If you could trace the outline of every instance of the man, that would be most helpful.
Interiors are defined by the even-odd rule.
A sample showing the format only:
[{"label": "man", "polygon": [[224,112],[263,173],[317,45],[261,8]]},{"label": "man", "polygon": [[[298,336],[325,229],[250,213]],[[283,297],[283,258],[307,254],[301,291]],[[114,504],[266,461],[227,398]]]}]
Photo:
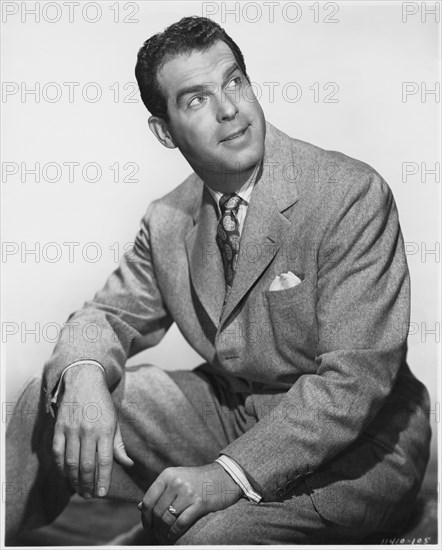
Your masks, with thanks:
[{"label": "man", "polygon": [[[163,146],[180,150],[194,171],[181,185],[149,206],[131,250],[100,292],[70,317],[40,380],[31,381],[21,396],[8,429],[7,466],[8,483],[7,526],[10,541],[21,530],[49,522],[64,508],[74,490],[83,495],[124,499],[138,503],[144,528],[160,543],[205,544],[355,543],[376,532],[397,532],[404,528],[413,508],[429,458],[429,393],[410,371],[406,362],[406,337],[409,320],[409,277],[395,202],[387,184],[371,167],[348,157],[288,137],[267,122],[252,90],[241,51],[220,26],[206,18],[188,17],[149,39],[139,51],[136,72],[142,99],[151,113],[149,127]],[[127,358],[159,342],[173,322],[206,363],[193,371],[166,372],[151,366],[124,369]],[[90,326],[97,328],[100,339],[87,337]],[[38,409],[35,423],[22,411]]]}]

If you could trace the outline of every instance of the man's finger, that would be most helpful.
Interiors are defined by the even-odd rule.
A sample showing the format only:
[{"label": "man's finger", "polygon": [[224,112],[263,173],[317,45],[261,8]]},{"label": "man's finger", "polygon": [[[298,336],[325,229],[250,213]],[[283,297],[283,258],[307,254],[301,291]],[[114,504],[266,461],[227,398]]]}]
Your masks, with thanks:
[{"label": "man's finger", "polygon": [[103,437],[99,439],[97,449],[98,476],[97,487],[97,495],[100,497],[104,497],[108,492],[111,480],[113,459],[113,443],[112,438]]},{"label": "man's finger", "polygon": [[159,499],[166,488],[166,482],[160,473],[160,476],[156,480],[151,486],[143,498],[141,510],[142,514],[143,526],[150,529],[152,526],[152,512],[154,507]]},{"label": "man's finger", "polygon": [[167,542],[172,544],[190,528],[198,519],[204,515],[204,513],[200,506],[193,504],[184,510],[178,517],[172,526],[167,536]]},{"label": "man's finger", "polygon": [[91,498],[94,494],[94,486],[96,455],[96,451],[97,445],[96,440],[89,437],[85,437],[81,439],[80,460],[80,483],[82,495],[86,498]]},{"label": "man's finger", "polygon": [[[178,509],[176,505],[177,490],[169,485],[168,485],[159,498],[153,508],[152,513],[152,528],[155,533],[164,538],[169,531],[177,516],[186,506]],[[171,504],[178,514],[172,514],[168,509]]]},{"label": "man's finger", "polygon": [[113,450],[113,454],[116,461],[123,466],[130,467],[134,465],[134,463],[131,458],[127,455],[125,446],[123,441],[119,424],[117,422],[117,425],[114,439]]},{"label": "man's finger", "polygon": [[54,435],[52,446],[52,453],[56,464],[59,470],[65,475],[67,474],[64,469],[65,461],[65,447],[66,443],[64,433],[59,430],[55,430]]},{"label": "man's finger", "polygon": [[73,487],[76,491],[78,490],[79,478],[79,465],[80,443],[78,437],[75,435],[68,436],[66,441],[65,460],[65,470],[68,477]]}]

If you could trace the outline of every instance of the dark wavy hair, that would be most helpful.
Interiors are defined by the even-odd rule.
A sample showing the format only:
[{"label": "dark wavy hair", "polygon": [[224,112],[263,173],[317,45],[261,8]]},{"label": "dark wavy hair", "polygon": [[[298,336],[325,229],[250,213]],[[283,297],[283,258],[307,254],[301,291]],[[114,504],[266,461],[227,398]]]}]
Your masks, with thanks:
[{"label": "dark wavy hair", "polygon": [[229,46],[239,67],[249,82],[243,55],[240,49],[237,45],[219,24],[205,17],[191,16],[182,19],[166,28],[163,32],[154,35],[144,42],[138,53],[135,72],[142,100],[148,110],[152,115],[160,117],[168,123],[170,119],[167,110],[167,99],[157,80],[157,73],[165,63],[173,57],[180,54],[188,54],[195,50],[201,51],[210,47],[217,41],[223,41]]}]

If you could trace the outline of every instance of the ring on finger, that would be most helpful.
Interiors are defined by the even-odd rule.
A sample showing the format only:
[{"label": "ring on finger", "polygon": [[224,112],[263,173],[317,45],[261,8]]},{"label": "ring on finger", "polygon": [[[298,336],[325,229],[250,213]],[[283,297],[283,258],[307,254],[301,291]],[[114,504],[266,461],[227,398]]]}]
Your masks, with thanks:
[{"label": "ring on finger", "polygon": [[175,508],[171,505],[167,508],[168,512],[174,516],[174,517],[178,517],[179,514]]}]

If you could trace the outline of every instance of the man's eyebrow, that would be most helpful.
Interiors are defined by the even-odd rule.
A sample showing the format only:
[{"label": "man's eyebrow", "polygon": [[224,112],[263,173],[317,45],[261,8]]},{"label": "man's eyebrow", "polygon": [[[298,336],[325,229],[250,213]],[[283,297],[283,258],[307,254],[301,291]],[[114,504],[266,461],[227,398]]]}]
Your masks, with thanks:
[{"label": "man's eyebrow", "polygon": [[[188,87],[179,89],[176,96],[176,104],[178,104],[183,96],[188,94],[202,92],[207,90],[208,85],[203,83]],[[226,69],[223,76],[223,86],[229,78],[236,70],[240,70],[238,65],[236,62]]]},{"label": "man's eyebrow", "polygon": [[226,82],[229,78],[236,70],[240,70],[240,69],[237,63],[235,62],[226,70],[223,76],[223,84],[227,83]]}]

